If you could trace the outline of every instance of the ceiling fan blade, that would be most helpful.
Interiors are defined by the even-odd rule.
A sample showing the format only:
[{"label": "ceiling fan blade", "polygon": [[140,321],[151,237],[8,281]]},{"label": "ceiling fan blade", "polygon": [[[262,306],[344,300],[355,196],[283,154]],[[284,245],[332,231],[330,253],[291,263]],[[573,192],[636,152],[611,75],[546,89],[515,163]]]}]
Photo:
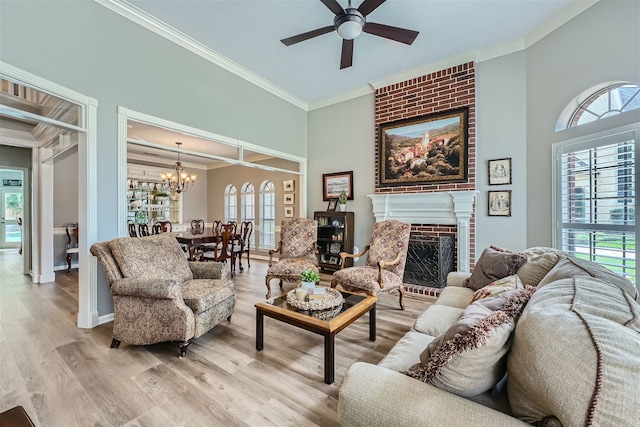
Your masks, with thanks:
[{"label": "ceiling fan blade", "polygon": [[291,37],[285,38],[280,41],[287,46],[301,42],[324,34],[334,31],[335,27],[331,25],[304,33],[299,34]]},{"label": "ceiling fan blade", "polygon": [[337,15],[345,13],[344,9],[343,9],[337,1],[338,0],[321,0],[321,2],[335,14]]},{"label": "ceiling fan blade", "polygon": [[363,31],[373,35],[389,39],[406,44],[411,45],[420,32],[381,24],[367,22],[364,27]]},{"label": "ceiling fan blade", "polygon": [[363,15],[366,16],[369,14],[387,0],[366,0],[358,7],[358,11]]},{"label": "ceiling fan blade", "polygon": [[342,46],[342,50],[340,68],[341,69],[347,68],[352,66],[353,55],[354,41],[353,39],[349,40],[343,38]]}]

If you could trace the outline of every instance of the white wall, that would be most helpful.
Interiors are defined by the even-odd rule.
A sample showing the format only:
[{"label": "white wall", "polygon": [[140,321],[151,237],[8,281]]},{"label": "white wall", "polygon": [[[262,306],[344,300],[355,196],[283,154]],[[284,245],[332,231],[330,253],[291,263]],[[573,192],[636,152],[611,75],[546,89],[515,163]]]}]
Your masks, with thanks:
[{"label": "white wall", "polygon": [[308,200],[309,212],[308,217],[312,217],[314,211],[326,211],[328,202],[323,201],[322,182],[322,174],[346,171],[353,171],[354,191],[354,199],[347,202],[347,211],[354,211],[355,244],[360,250],[369,243],[374,221],[371,199],[366,196],[374,192],[375,184],[375,132],[374,95],[370,94],[309,112],[308,143],[309,160],[308,177]]},{"label": "white wall", "polygon": [[[498,246],[515,250],[522,250],[526,248],[526,226],[527,222],[526,205],[526,54],[522,51],[476,64],[476,188],[479,192],[476,201],[476,260],[481,254],[483,249],[493,244]],[[512,185],[488,185],[488,160],[512,157]],[[488,191],[502,191],[511,189],[512,195],[511,217],[488,216]]]}]

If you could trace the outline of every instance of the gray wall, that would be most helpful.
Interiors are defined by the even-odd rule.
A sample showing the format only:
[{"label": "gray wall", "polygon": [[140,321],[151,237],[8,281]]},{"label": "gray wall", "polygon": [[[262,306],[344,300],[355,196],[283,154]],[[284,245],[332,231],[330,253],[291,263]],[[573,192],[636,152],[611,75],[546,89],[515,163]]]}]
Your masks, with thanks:
[{"label": "gray wall", "polygon": [[[551,225],[551,144],[587,132],[616,127],[640,120],[640,112],[636,111],[605,119],[598,123],[571,130],[555,133],[555,126],[562,109],[578,94],[598,83],[623,80],[640,83],[640,1],[602,0],[526,50],[476,64],[477,140],[476,185],[480,193],[476,205],[476,259],[484,247],[493,244],[516,250],[538,245],[550,246],[552,242]],[[354,170],[356,202],[348,205],[349,210],[355,211],[356,225],[356,245],[362,247],[368,240],[373,222],[371,202],[364,196],[374,190],[374,98],[372,94],[309,112],[309,210],[326,208],[322,201],[321,178],[323,173]],[[511,217],[487,217],[487,190],[508,189],[512,190],[513,205]],[[488,186],[488,159],[513,157],[513,185]]]},{"label": "gray wall", "polygon": [[374,192],[375,184],[375,127],[374,94],[370,94],[309,112],[309,124],[308,135],[309,147],[308,192],[309,218],[316,211],[326,211],[328,202],[323,201],[322,174],[346,171],[353,171],[354,191],[354,199],[347,202],[347,211],[354,211],[354,245],[361,250],[369,242],[374,222],[371,199],[366,196]]},{"label": "gray wall", "polygon": [[[117,170],[127,166],[117,164],[117,124],[116,113],[118,105],[168,120],[303,157],[307,155],[307,112],[224,70],[93,2],[3,2],[0,17],[0,49],[2,61],[98,100],[98,174],[97,239],[101,241],[116,237],[118,233],[116,218],[123,213],[117,211]],[[104,276],[99,272],[98,309],[100,316],[112,312],[111,300]]]},{"label": "gray wall", "polygon": [[68,223],[78,221],[78,156],[77,152],[59,160],[56,160],[53,166],[53,186],[54,190],[53,205],[53,227],[63,227]]},{"label": "gray wall", "polygon": [[[526,226],[527,222],[526,205],[526,61],[526,54],[522,51],[476,64],[476,133],[477,137],[476,152],[476,188],[479,192],[476,201],[476,226],[475,230],[476,258],[480,256],[483,249],[493,244],[514,250],[526,250]],[[488,185],[488,160],[512,157],[512,185]],[[488,217],[488,191],[502,191],[511,189],[512,195],[511,217]]]},{"label": "gray wall", "polygon": [[555,128],[559,116],[565,106],[579,94],[597,84],[609,81],[629,81],[640,85],[640,3],[636,0],[601,0],[593,6],[531,47],[527,51],[527,98],[526,102],[527,114],[527,246],[552,245],[551,202],[552,181],[551,174],[551,145],[556,142],[633,122],[640,121],[640,111],[635,111],[603,119],[598,122],[556,133]]}]

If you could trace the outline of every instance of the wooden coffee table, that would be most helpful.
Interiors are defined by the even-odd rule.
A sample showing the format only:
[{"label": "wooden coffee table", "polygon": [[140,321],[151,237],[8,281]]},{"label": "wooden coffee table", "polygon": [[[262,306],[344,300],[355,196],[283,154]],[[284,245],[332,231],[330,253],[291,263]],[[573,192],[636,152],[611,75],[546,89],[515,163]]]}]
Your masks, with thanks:
[{"label": "wooden coffee table", "polygon": [[376,297],[359,294],[355,294],[342,291],[344,301],[340,310],[332,310],[304,311],[295,308],[286,303],[286,294],[256,304],[256,350],[261,351],[264,346],[264,315],[312,332],[324,336],[324,382],[331,385],[334,381],[335,367],[335,336],[352,323],[366,313],[370,311],[369,320],[369,340],[376,341]]}]

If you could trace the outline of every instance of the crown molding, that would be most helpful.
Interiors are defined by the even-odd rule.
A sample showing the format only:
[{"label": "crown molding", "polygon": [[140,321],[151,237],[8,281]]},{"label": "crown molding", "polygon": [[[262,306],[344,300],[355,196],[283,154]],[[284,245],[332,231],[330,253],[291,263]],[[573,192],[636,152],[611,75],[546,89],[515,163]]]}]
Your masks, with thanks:
[{"label": "crown molding", "polygon": [[526,46],[529,47],[577,16],[598,2],[600,0],[575,0],[571,5],[556,15],[547,20],[540,26],[532,31],[524,37]]},{"label": "crown molding", "polygon": [[0,144],[26,148],[39,148],[39,143],[33,136],[30,132],[24,131],[15,130],[7,128],[0,127]]},{"label": "crown molding", "polygon": [[371,87],[363,87],[331,97],[308,103],[211,49],[124,0],[93,0],[97,3],[190,51],[303,110],[310,111],[342,102],[371,93],[380,88],[419,77],[468,62],[482,62],[526,49],[598,2],[600,0],[576,0],[567,8],[522,38],[517,39],[491,47],[483,47],[475,49],[368,82]]},{"label": "crown molding", "polygon": [[365,95],[374,93],[374,89],[370,86],[365,86],[352,91],[340,94],[335,96],[322,99],[316,102],[310,103],[308,109],[309,111],[322,108],[328,106],[350,100]]},{"label": "crown molding", "polygon": [[98,4],[153,32],[232,73],[282,99],[306,111],[308,110],[308,104],[304,101],[267,80],[225,57],[192,38],[181,32],[124,0],[93,0]]}]

